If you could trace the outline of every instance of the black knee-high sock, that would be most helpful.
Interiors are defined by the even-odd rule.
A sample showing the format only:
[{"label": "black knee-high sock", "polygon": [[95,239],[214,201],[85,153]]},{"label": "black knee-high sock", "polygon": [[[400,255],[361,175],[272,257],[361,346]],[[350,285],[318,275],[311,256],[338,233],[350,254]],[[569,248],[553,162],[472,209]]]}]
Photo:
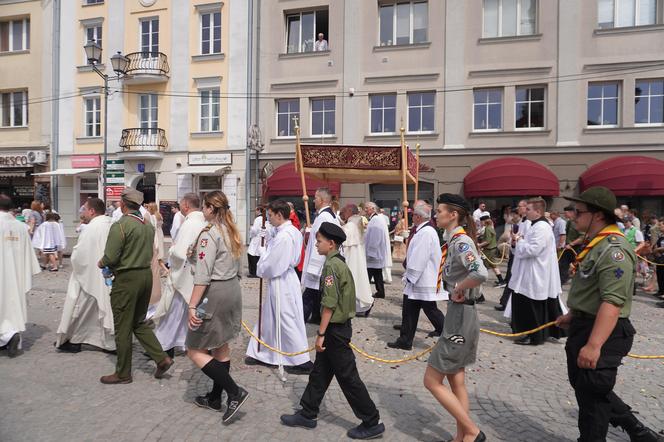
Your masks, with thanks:
[{"label": "black knee-high sock", "polygon": [[[215,381],[213,383],[213,387],[209,395],[212,400],[220,400],[223,392],[223,388],[219,382]],[[230,361],[222,361],[221,363],[225,368],[229,373],[230,371]]]},{"label": "black knee-high sock", "polygon": [[[223,365],[225,364],[215,359],[211,359],[202,369],[203,373],[210,377],[215,382],[219,384],[223,390],[226,390],[230,397],[239,394],[239,388],[230,375],[228,369]],[[228,365],[230,368],[230,363]]]}]

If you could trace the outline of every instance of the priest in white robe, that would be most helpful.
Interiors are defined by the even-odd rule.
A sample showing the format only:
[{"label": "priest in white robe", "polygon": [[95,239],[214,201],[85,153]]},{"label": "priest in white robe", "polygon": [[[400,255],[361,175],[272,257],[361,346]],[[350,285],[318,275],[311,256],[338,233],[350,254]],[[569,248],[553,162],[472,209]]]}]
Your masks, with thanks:
[{"label": "priest in white robe", "polygon": [[175,348],[184,348],[187,331],[188,317],[188,306],[194,286],[194,279],[188,259],[189,255],[197,240],[200,233],[207,224],[203,214],[200,210],[200,197],[194,193],[188,193],[180,200],[180,210],[185,218],[169,251],[168,259],[170,264],[169,276],[165,278],[161,297],[151,318],[156,325],[155,334],[163,349],[170,357],[174,357]]},{"label": "priest in white robe", "polygon": [[[267,281],[267,298],[261,307],[262,311],[260,338],[271,346],[285,352],[298,352],[308,347],[302,300],[300,292],[300,282],[295,271],[300,259],[303,235],[294,227],[289,219],[291,209],[285,201],[275,200],[268,205],[269,218],[273,226],[268,237],[267,247],[262,251],[257,266],[257,275]],[[247,350],[246,364],[256,364],[285,366],[287,372],[293,374],[308,374],[313,367],[308,353],[292,356],[284,356],[271,351],[264,347],[259,348],[258,342],[251,337]],[[253,332],[257,337],[259,333],[257,324]]]},{"label": "priest in white robe", "polygon": [[[526,226],[525,235],[512,233],[512,239],[515,243],[513,264],[509,287],[512,291],[511,299],[504,316],[512,316],[512,329],[517,333],[533,329],[553,320],[565,313],[566,309],[559,297],[562,292],[558,268],[555,239],[552,228],[545,218],[546,202],[539,197],[527,201],[526,216],[530,224]],[[539,332],[518,339],[515,343],[523,345],[539,345],[544,343],[547,337],[559,338],[565,335],[558,327],[550,327]]]},{"label": "priest in white robe", "polygon": [[374,301],[372,297],[372,292],[368,277],[363,234],[364,232],[364,226],[357,206],[353,204],[349,204],[341,210],[340,216],[344,224],[342,228],[347,237],[343,244],[342,253],[351,272],[354,281],[356,297],[356,316],[361,316],[368,317]]},{"label": "priest in white robe", "polygon": [[379,212],[376,204],[372,202],[366,202],[365,207],[366,214],[369,218],[365,235],[365,247],[368,278],[373,279],[376,289],[376,293],[372,296],[375,298],[385,298],[383,271],[387,264],[387,260],[389,247],[389,235],[388,228]]},{"label": "priest in white robe", "polygon": [[305,256],[302,275],[302,285],[304,286],[303,299],[303,312],[305,321],[316,324],[320,324],[320,303],[321,299],[320,280],[322,270],[325,260],[325,256],[318,254],[315,247],[316,239],[316,235],[320,226],[324,222],[330,222],[340,226],[340,222],[331,208],[332,195],[328,188],[320,188],[315,192],[314,205],[317,210],[317,215],[310,229],[307,229],[308,239],[305,249]]},{"label": "priest in white robe", "polygon": [[175,203],[171,209],[173,215],[171,227],[170,232],[172,242],[176,241],[179,230],[185,218],[180,209],[179,204]]},{"label": "priest in white robe", "polygon": [[81,217],[86,226],[80,235],[71,255],[72,272],[69,282],[55,344],[58,350],[65,352],[76,353],[81,351],[81,344],[87,344],[109,351],[115,351],[114,325],[110,299],[111,287],[107,286],[100,270],[96,264],[103,255],[109,231],[113,220],[105,214],[105,204],[100,198],[89,198],[85,203],[81,212]]},{"label": "priest in white robe", "polygon": [[381,208],[380,213],[382,220],[384,221],[387,228],[385,231],[386,237],[386,259],[385,266],[383,269],[383,277],[384,283],[388,284],[392,284],[392,268],[393,264],[392,257],[392,251],[390,235],[390,220],[389,216],[385,212],[385,210]]},{"label": "priest in white robe", "polygon": [[40,267],[33,249],[28,231],[24,223],[17,221],[9,212],[12,208],[12,201],[8,196],[0,195],[0,321],[0,348],[6,348],[10,357],[14,357],[18,355],[22,346],[20,333],[26,330],[27,310],[26,293],[32,288],[32,277],[40,272]]}]

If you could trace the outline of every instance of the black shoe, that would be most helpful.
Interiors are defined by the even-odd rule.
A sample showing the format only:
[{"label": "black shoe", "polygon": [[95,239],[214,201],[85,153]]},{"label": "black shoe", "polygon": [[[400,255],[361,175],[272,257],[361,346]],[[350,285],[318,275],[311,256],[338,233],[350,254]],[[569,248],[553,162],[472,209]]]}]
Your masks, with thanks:
[{"label": "black shoe", "polygon": [[507,306],[499,305],[498,306],[494,306],[494,309],[497,311],[505,311],[506,307]]},{"label": "black shoe", "polygon": [[372,296],[373,298],[378,299],[383,299],[385,298],[385,294],[374,293]]},{"label": "black shoe", "polygon": [[664,308],[664,301],[660,302],[658,302],[654,305],[659,308]]},{"label": "black shoe", "polygon": [[290,415],[283,415],[279,418],[283,424],[290,427],[299,427],[303,428],[312,429],[317,426],[317,420],[308,418],[302,415],[303,414],[299,411],[294,414]]},{"label": "black shoe", "polygon": [[484,442],[488,439],[486,439],[486,435],[480,430],[480,433],[476,437],[474,441],[475,442]]},{"label": "black shoe", "polygon": [[385,427],[383,423],[379,423],[373,426],[367,426],[363,423],[356,427],[351,429],[347,431],[347,436],[352,439],[360,439],[364,440],[376,438],[385,432]]},{"label": "black shoe", "polygon": [[479,294],[481,295],[476,299],[475,303],[478,304],[484,303],[486,300],[483,294]]},{"label": "black shoe", "polygon": [[295,375],[306,375],[310,374],[313,369],[313,363],[310,361],[296,366],[284,366],[284,369],[287,373]]},{"label": "black shoe", "polygon": [[194,404],[201,408],[204,408],[219,412],[222,410],[222,404],[221,397],[217,399],[212,399],[210,393],[203,396],[197,396],[194,400]]},{"label": "black shoe", "polygon": [[526,336],[526,337],[521,338],[514,341],[514,344],[521,345],[533,345],[532,341],[530,337]]},{"label": "black shoe", "polygon": [[227,406],[226,412],[224,414],[222,420],[225,423],[229,421],[237,412],[240,408],[246,401],[248,397],[249,393],[242,387],[238,387],[239,391],[237,395],[228,397]]},{"label": "black shoe", "polygon": [[636,425],[629,429],[623,428],[628,434],[630,438],[630,442],[660,442],[664,441],[664,436],[658,434],[646,426],[641,422],[637,420]]},{"label": "black shoe", "polygon": [[172,360],[175,356],[175,348],[171,348],[171,349],[165,351],[165,352]]},{"label": "black shoe", "polygon": [[440,337],[442,333],[442,331],[437,331],[436,330],[429,332],[427,335],[427,337],[431,338],[436,337]]},{"label": "black shoe", "polygon": [[387,345],[390,349],[391,348],[406,350],[412,350],[412,345],[407,345],[402,342],[398,340],[393,342],[388,342]]},{"label": "black shoe", "polygon": [[247,356],[244,361],[245,365],[249,365],[250,366],[255,365],[259,365],[264,366],[270,368],[274,368],[278,367],[276,365],[272,365],[259,360],[252,357]]},{"label": "black shoe", "polygon": [[17,357],[20,351],[18,347],[20,340],[20,335],[17,333],[15,333],[8,342],[6,346],[8,352],[8,356],[11,358]]},{"label": "black shoe", "polygon": [[76,353],[81,352],[81,344],[74,344],[69,341],[66,341],[58,347],[56,347],[57,350],[61,352],[72,353]]},{"label": "black shoe", "polygon": [[394,324],[393,327],[394,330],[401,330],[401,324]]}]

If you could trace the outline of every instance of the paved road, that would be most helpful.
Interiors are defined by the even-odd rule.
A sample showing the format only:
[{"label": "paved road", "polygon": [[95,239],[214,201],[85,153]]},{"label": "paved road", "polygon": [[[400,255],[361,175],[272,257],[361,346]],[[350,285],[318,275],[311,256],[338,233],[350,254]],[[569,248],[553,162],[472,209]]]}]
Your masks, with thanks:
[{"label": "paved road", "polygon": [[[250,399],[239,414],[241,418],[228,427],[222,426],[220,414],[200,409],[192,404],[193,396],[207,391],[212,382],[184,357],[178,357],[170,375],[160,381],[151,377],[154,367],[136,346],[134,356],[134,382],[128,385],[106,386],[99,383],[98,378],[113,371],[114,357],[98,351],[85,351],[74,355],[57,353],[53,347],[69,273],[68,268],[56,274],[44,273],[36,277],[35,289],[29,293],[29,325],[24,337],[25,354],[10,360],[4,351],[0,353],[0,441],[56,441],[111,440],[115,441],[226,440],[273,441],[346,440],[345,431],[358,424],[335,381],[327,394],[316,430],[289,429],[279,424],[279,415],[294,409],[306,385],[307,377],[288,375],[286,382],[280,381],[272,369],[245,366],[242,361],[248,338],[244,333],[233,346],[233,373],[236,379],[250,391]],[[477,363],[468,371],[467,380],[473,414],[491,441],[576,441],[576,406],[573,393],[567,382],[563,344],[548,344],[533,348],[514,345],[509,340],[482,334]],[[421,385],[426,362],[418,361],[396,366],[372,362],[360,357],[358,364],[361,375],[379,408],[387,430],[383,439],[391,441],[429,441],[452,437],[455,422]],[[664,429],[664,362],[628,359],[621,369],[616,390],[639,414],[646,424]],[[369,319],[354,319],[354,342],[371,353],[390,358],[397,358],[411,353],[386,348],[385,343],[396,338],[391,325],[399,321],[401,294],[395,269],[395,283],[389,286],[387,299],[378,301]],[[633,321],[638,331],[633,352],[646,354],[664,353],[664,309],[655,309],[653,298],[639,294],[634,302]],[[501,331],[509,331],[500,314],[492,309],[499,295],[497,290],[490,288],[486,292],[489,301],[479,307],[483,327]],[[244,318],[252,325],[257,317],[257,280],[244,279]],[[423,314],[413,351],[422,350],[434,342],[425,335],[432,328]],[[627,441],[628,437],[620,431],[611,430],[610,441]],[[309,337],[316,331],[309,325]]]}]

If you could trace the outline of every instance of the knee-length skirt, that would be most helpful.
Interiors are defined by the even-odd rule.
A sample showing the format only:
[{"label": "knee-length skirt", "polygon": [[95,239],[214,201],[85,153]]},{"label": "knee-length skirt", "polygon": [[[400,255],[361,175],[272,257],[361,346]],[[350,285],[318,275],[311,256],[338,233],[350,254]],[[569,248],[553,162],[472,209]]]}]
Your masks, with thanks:
[{"label": "knee-length skirt", "polygon": [[452,374],[465,367],[475,362],[476,358],[479,336],[479,320],[475,305],[470,305],[449,301],[442,334],[429,357],[428,364],[440,372],[446,374]]}]

